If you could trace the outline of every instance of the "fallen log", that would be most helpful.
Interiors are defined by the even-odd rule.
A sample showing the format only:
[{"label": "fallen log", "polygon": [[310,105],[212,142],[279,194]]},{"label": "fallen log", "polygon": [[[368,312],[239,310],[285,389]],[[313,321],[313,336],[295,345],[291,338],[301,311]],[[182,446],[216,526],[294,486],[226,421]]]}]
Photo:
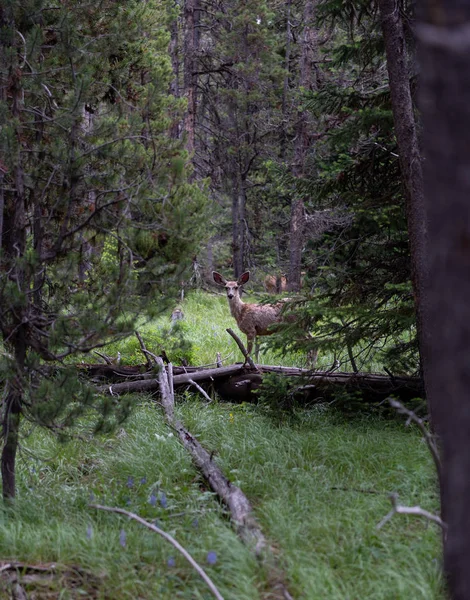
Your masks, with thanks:
[{"label": "fallen log", "polygon": [[[78,363],[77,369],[91,378],[97,380],[113,382],[123,382],[123,380],[135,381],[134,380],[152,379],[156,377],[157,368],[151,368],[146,364],[132,365],[128,366],[124,365],[120,366],[100,363],[96,364],[84,363]],[[174,366],[174,372],[176,375],[196,372],[201,370],[206,367],[190,366]]]},{"label": "fallen log", "polygon": [[[176,390],[184,389],[196,382],[208,393],[216,391],[223,400],[234,402],[256,402],[257,392],[262,385],[266,374],[274,373],[292,380],[295,388],[296,400],[301,404],[323,401],[332,402],[340,393],[360,395],[360,401],[369,403],[380,402],[390,396],[394,396],[404,402],[417,398],[424,398],[424,385],[420,378],[405,376],[392,376],[379,374],[311,371],[299,368],[268,365],[256,365],[256,371],[245,367],[241,363],[218,368],[174,367],[173,384]],[[146,373],[137,378],[118,383],[113,383],[95,387],[99,393],[117,395],[128,393],[159,392],[158,373]]]},{"label": "fallen log", "polygon": [[251,506],[241,489],[231,483],[223,474],[221,470],[213,459],[212,453],[208,452],[192,434],[184,427],[182,423],[174,418],[174,399],[171,388],[171,374],[162,369],[159,378],[160,391],[166,419],[170,426],[176,430],[183,445],[192,457],[193,461],[213,490],[228,507],[233,521],[239,534],[246,543],[254,546],[256,554],[260,553],[266,544],[264,537],[254,518]]},{"label": "fallen log", "polygon": [[[211,369],[198,369],[197,367],[187,368],[188,367],[175,368],[173,380],[175,387],[189,384],[192,381],[206,381],[210,382],[214,379],[220,377],[225,377],[229,375],[243,370],[243,364],[230,365],[230,366]],[[114,385],[103,385],[96,388],[99,393],[120,394],[136,392],[159,391],[159,383],[158,374],[153,373],[150,378],[141,378],[136,380],[113,384]],[[175,375],[180,369],[186,371]]]},{"label": "fallen log", "polygon": [[355,395],[358,401],[368,403],[378,403],[391,396],[398,398],[403,402],[425,397],[423,381],[419,378],[403,376],[391,377],[387,375],[365,373],[323,372],[314,372],[296,368],[264,365],[257,365],[258,373],[246,371],[221,380],[214,381],[213,387],[222,398],[229,401],[244,402],[252,402],[257,400],[257,392],[263,384],[263,376],[269,373],[274,373],[290,378],[293,382],[295,399],[300,405],[318,402],[333,402],[339,396]]},{"label": "fallen log", "polygon": [[174,410],[174,389],[172,373],[173,369],[171,364],[164,368],[163,363],[157,358],[160,367],[159,378],[161,401],[167,423],[176,431],[182,444],[192,457],[193,462],[203,476],[207,483],[227,508],[238,535],[242,540],[254,553],[260,562],[265,565],[268,572],[269,597],[274,599],[292,599],[285,584],[285,575],[278,562],[274,548],[269,545],[254,514],[252,506],[247,497],[241,489],[226,478],[222,470],[215,461],[213,452],[209,452],[184,426],[182,422],[175,419]]}]

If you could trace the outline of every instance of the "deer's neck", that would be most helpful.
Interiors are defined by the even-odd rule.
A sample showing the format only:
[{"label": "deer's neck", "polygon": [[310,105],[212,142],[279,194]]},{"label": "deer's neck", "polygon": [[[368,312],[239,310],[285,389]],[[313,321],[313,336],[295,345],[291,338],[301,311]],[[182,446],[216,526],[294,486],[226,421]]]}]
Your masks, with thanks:
[{"label": "deer's neck", "polygon": [[232,316],[238,321],[239,317],[241,316],[242,310],[245,305],[245,304],[241,299],[239,296],[234,296],[233,298],[229,299],[229,305],[231,313]]}]

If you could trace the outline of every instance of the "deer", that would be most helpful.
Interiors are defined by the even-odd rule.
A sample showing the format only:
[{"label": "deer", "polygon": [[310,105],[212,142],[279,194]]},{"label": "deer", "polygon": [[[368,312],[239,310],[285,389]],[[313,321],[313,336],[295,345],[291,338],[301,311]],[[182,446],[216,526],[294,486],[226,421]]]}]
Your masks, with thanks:
[{"label": "deer", "polygon": [[[288,291],[288,282],[286,274],[279,274],[277,275],[267,275],[264,280],[264,288],[267,294],[279,294]],[[301,271],[301,287],[303,287],[305,282],[306,271]]]},{"label": "deer", "polygon": [[[263,304],[247,303],[243,302],[240,296],[240,292],[243,286],[249,281],[250,275],[249,271],[242,274],[237,281],[227,281],[220,273],[213,271],[212,275],[216,284],[225,288],[230,308],[231,314],[235,319],[239,328],[247,337],[247,352],[250,356],[258,336],[264,336],[271,335],[275,330],[271,327],[283,320],[281,312],[284,304],[282,301],[275,304]],[[258,356],[258,350],[256,347],[256,353]]]},{"label": "deer", "polygon": [[280,275],[276,276],[272,275],[267,275],[264,280],[264,287],[266,292],[270,294],[285,292],[287,289],[287,279],[285,275]]}]

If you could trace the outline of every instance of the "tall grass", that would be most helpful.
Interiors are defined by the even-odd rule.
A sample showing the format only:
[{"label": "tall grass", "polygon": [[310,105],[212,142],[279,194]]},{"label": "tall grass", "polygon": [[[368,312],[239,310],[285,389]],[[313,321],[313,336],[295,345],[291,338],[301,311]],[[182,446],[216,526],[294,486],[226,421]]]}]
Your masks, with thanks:
[{"label": "tall grass", "polygon": [[[432,461],[418,432],[399,423],[370,416],[347,417],[328,407],[300,411],[280,426],[258,407],[217,403],[203,404],[188,392],[178,401],[178,416],[209,450],[231,480],[241,486],[251,501],[265,534],[277,552],[279,569],[293,597],[311,600],[439,600],[444,598],[440,569],[439,533],[431,524],[408,516],[396,516],[379,532],[375,526],[390,509],[388,494],[397,491],[401,502],[437,511],[438,503]],[[64,446],[50,433],[34,427],[27,431],[18,459],[18,497],[15,507],[0,510],[0,557],[30,563],[55,563],[69,570],[41,587],[37,582],[29,585],[36,598],[161,599],[211,599],[210,592],[182,557],[161,538],[122,517],[90,509],[90,502],[117,506],[137,513],[176,537],[208,572],[227,600],[269,599],[271,573],[266,571],[237,537],[224,510],[191,464],[190,458],[165,423],[158,405],[150,398],[136,394],[133,415],[116,433],[94,438],[87,435],[86,422],[77,423],[76,438]],[[196,294],[185,303],[185,337],[191,341],[192,364],[212,363],[217,353],[242,359],[224,327],[234,326],[225,298]],[[170,340],[169,314],[139,330],[152,351]],[[137,340],[132,339],[108,349],[109,354],[120,351],[125,360],[143,362]],[[9,597],[6,583],[0,598]],[[280,357],[270,357],[265,362],[280,362]],[[286,359],[296,365],[296,356]]]}]

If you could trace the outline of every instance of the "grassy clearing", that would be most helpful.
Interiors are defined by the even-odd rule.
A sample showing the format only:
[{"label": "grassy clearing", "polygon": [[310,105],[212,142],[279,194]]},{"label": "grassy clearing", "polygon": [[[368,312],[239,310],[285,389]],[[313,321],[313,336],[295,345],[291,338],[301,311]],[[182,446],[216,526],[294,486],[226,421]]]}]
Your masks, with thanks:
[{"label": "grassy clearing", "polygon": [[[265,532],[277,550],[294,598],[312,599],[435,600],[441,598],[438,533],[433,527],[415,518],[397,516],[379,533],[375,526],[389,510],[388,492],[398,491],[401,502],[436,509],[437,503],[431,460],[417,432],[397,424],[373,418],[348,420],[330,410],[303,411],[293,423],[277,427],[254,407],[217,404],[206,406],[193,399],[179,404],[180,417],[216,455],[227,475],[244,489],[252,501]],[[78,588],[98,598],[211,598],[202,582],[166,542],[127,519],[94,511],[87,506],[90,501],[121,507],[154,521],[178,539],[207,570],[228,600],[265,598],[267,574],[261,570],[252,555],[237,539],[216,499],[204,486],[184,450],[164,423],[159,409],[149,402],[142,402],[126,426],[116,435],[59,445],[49,434],[35,429],[24,444],[19,463],[17,508],[2,514],[0,524],[0,556],[35,563],[42,561],[81,566],[95,577],[87,577]],[[207,554],[216,552],[216,564],[207,564]],[[123,530],[126,536],[125,547],[121,546]]]},{"label": "grassy clearing", "polygon": [[[398,491],[402,503],[437,510],[437,499],[432,461],[417,431],[400,423],[369,416],[351,418],[324,407],[299,412],[294,419],[277,425],[258,407],[215,403],[204,405],[188,392],[178,405],[179,417],[209,450],[213,450],[226,475],[248,494],[266,536],[275,548],[293,598],[312,600],[443,600],[440,572],[439,532],[431,525],[412,517],[396,516],[379,532],[376,524],[391,509],[387,494]],[[178,539],[207,571],[227,600],[267,600],[269,577],[233,532],[226,514],[191,464],[190,458],[165,424],[160,409],[148,398],[135,395],[136,410],[123,428],[114,434],[89,439],[85,422],[77,426],[77,439],[63,446],[49,433],[34,428],[27,432],[18,460],[18,500],[14,509],[0,511],[0,557],[34,563],[51,562],[84,570],[49,581],[40,593],[34,584],[35,598],[162,599],[207,599],[213,596],[181,556],[160,537],[122,517],[89,509],[89,501],[125,508],[153,521]],[[184,334],[192,343],[186,351],[193,364],[211,363],[219,350],[231,362],[242,359],[224,328],[234,326],[225,298],[196,294],[185,303]],[[169,314],[140,329],[150,350],[173,342],[168,334]],[[120,351],[126,362],[143,362],[137,340],[131,339],[107,349],[109,355]],[[298,357],[267,356],[263,360],[270,363],[299,364]],[[7,589],[0,590],[0,598],[9,598]],[[209,559],[215,551],[215,564]]]},{"label": "grassy clearing", "polygon": [[[185,316],[184,321],[180,322],[175,330],[170,330],[170,322],[171,311],[161,316],[150,323],[142,323],[139,330],[149,350],[156,352],[163,346],[172,361],[177,365],[183,357],[192,365],[215,364],[217,352],[220,352],[225,364],[243,361],[243,357],[231,336],[225,330],[230,326],[246,344],[246,336],[240,332],[234,319],[231,315],[225,294],[209,294],[202,292],[194,292],[185,299],[183,308]],[[143,358],[137,338],[129,338],[128,340],[107,346],[106,353],[112,356],[120,352],[123,361],[132,364],[143,363]],[[283,356],[266,347],[261,337],[262,346],[260,361],[266,364],[279,364],[287,366],[305,366],[307,357],[300,353]],[[333,356],[321,356],[319,362],[319,369],[322,364],[331,366]],[[244,302],[260,302],[259,297],[255,298],[245,295]]]},{"label": "grassy clearing", "polygon": [[[246,337],[238,328],[235,320],[231,315],[225,293],[210,294],[200,291],[194,291],[187,296],[182,307],[186,318],[172,331],[170,327],[171,310],[149,323],[142,322],[139,331],[143,337],[148,349],[158,353],[162,347],[173,362],[178,365],[184,357],[190,365],[215,364],[217,352],[220,352],[225,365],[245,360],[231,336],[225,330],[230,326],[246,345]],[[289,353],[284,355],[270,347],[272,338],[260,337],[261,349],[260,362],[266,364],[303,367],[308,365],[307,356],[303,352]],[[120,352],[122,360],[125,364],[136,364],[144,362],[138,341],[134,336],[127,340],[108,345],[105,351],[112,356]],[[346,349],[344,349],[335,356],[332,352],[321,351],[318,358],[317,369],[330,368],[336,358],[340,358],[342,370],[352,370]],[[381,354],[371,353],[356,359],[360,369],[376,372],[383,372]],[[251,296],[247,294],[242,297],[245,302],[259,302],[267,296],[261,295]]]}]

